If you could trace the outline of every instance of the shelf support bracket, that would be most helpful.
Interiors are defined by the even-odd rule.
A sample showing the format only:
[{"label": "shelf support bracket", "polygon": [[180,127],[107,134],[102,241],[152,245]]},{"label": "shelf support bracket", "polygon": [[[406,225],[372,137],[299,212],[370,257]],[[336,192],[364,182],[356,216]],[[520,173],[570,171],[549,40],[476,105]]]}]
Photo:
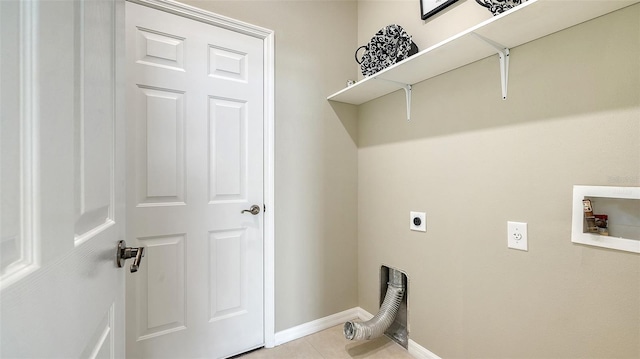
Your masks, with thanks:
[{"label": "shelf support bracket", "polygon": [[409,122],[411,118],[411,110],[412,90],[412,85],[407,84],[407,85],[402,86],[405,92],[406,99],[407,115],[407,122]]},{"label": "shelf support bracket", "polygon": [[497,43],[474,32],[473,33],[474,35],[487,44],[492,47],[496,50],[499,56],[501,76],[502,98],[505,101],[507,97],[508,87],[509,60],[510,53],[509,48]]},{"label": "shelf support bracket", "polygon": [[396,84],[403,89],[404,89],[405,93],[406,101],[407,115],[407,119],[408,123],[410,121],[411,113],[412,87],[412,85],[408,84],[406,84],[391,80],[389,80],[382,78],[374,77],[374,79],[388,82]]}]

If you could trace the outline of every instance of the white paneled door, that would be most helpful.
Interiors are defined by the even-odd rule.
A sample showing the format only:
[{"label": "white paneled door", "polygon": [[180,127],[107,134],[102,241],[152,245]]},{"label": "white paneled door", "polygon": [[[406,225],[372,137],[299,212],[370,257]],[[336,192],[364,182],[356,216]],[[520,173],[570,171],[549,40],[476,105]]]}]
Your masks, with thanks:
[{"label": "white paneled door", "polygon": [[[132,358],[214,358],[227,357],[264,345],[263,192],[264,45],[261,39],[137,4],[126,3],[127,84],[127,238],[136,246],[146,246],[146,262],[137,274],[127,277],[127,355]],[[256,204],[258,214],[246,211]]]},{"label": "white paneled door", "polygon": [[0,232],[0,358],[118,358],[124,356],[124,268],[117,268],[115,258],[117,244],[124,236],[124,145],[122,92],[118,87],[122,80],[124,57],[124,2],[120,0],[1,0],[0,5],[0,112],[1,116],[0,147],[1,224]]}]

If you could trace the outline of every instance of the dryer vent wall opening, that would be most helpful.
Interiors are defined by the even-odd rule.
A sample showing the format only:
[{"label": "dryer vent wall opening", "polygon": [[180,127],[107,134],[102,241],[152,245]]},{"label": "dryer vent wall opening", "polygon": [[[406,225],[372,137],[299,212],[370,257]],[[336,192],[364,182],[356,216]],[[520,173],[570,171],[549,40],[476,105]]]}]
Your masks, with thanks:
[{"label": "dryer vent wall opening", "polygon": [[344,324],[344,333],[346,338],[352,340],[367,340],[374,339],[386,334],[392,339],[407,349],[408,341],[406,319],[407,305],[406,307],[407,278],[405,274],[396,269],[383,266],[381,269],[381,295],[385,295],[381,299],[382,303],[378,312],[373,318],[365,322],[357,320],[349,321]]}]

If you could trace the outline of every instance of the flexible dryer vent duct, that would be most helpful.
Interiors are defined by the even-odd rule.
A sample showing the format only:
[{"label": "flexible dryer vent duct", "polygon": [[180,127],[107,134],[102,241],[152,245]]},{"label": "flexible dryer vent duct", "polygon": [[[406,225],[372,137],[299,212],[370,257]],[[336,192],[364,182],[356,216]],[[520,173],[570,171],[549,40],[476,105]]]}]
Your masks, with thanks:
[{"label": "flexible dryer vent duct", "polygon": [[402,273],[396,269],[389,268],[389,281],[385,297],[378,313],[373,318],[366,322],[356,321],[349,321],[344,324],[344,333],[346,338],[350,340],[368,340],[377,338],[383,335],[394,321],[403,298],[404,292],[404,288],[402,280]]}]

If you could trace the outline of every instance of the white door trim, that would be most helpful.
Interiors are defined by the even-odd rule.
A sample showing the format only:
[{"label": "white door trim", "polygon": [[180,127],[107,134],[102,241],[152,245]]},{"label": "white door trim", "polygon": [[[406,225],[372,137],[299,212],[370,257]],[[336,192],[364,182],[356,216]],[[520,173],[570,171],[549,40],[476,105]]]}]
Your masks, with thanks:
[{"label": "white door trim", "polygon": [[264,328],[265,348],[275,347],[275,232],[274,228],[275,218],[275,203],[274,199],[275,185],[274,160],[275,144],[274,79],[275,70],[274,51],[274,31],[227,17],[171,0],[128,0],[128,1],[226,29],[254,37],[263,40],[264,46],[264,165],[264,200],[266,208],[264,215]]}]

